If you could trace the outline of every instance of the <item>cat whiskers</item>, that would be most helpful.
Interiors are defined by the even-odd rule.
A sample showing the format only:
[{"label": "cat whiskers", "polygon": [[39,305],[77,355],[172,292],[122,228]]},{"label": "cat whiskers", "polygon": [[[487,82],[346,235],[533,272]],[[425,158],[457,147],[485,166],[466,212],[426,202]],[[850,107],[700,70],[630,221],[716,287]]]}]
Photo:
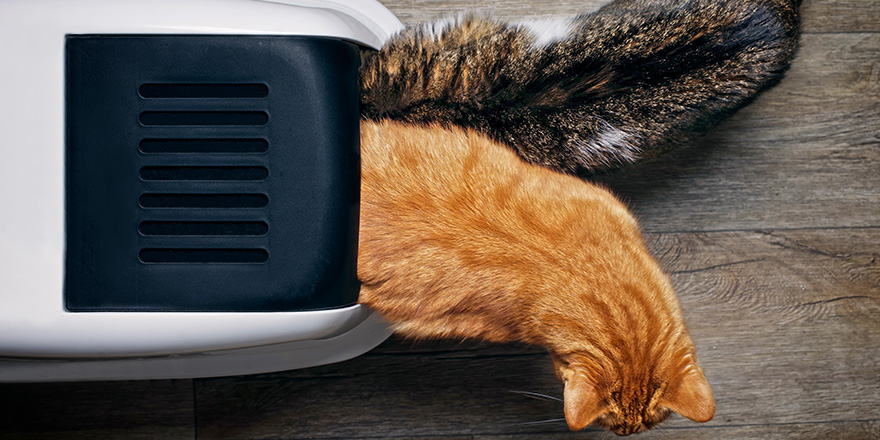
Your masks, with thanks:
[{"label": "cat whiskers", "polygon": [[534,392],[513,390],[508,390],[509,392],[519,394],[531,398],[539,400],[550,401],[555,401],[562,402],[562,399],[560,398],[544,394]]},{"label": "cat whiskers", "polygon": [[[517,394],[537,400],[548,401],[562,402],[561,398],[556,397],[540,393],[526,391],[512,390],[506,390],[509,392]],[[562,418],[555,418],[535,421],[516,423],[519,425],[532,425],[549,423],[553,423],[563,421],[564,423],[565,419],[564,417]]]},{"label": "cat whiskers", "polygon": [[518,425],[531,425],[549,423],[564,421],[566,421],[565,420],[564,416],[563,418],[556,418],[537,421],[525,422],[518,423]]}]

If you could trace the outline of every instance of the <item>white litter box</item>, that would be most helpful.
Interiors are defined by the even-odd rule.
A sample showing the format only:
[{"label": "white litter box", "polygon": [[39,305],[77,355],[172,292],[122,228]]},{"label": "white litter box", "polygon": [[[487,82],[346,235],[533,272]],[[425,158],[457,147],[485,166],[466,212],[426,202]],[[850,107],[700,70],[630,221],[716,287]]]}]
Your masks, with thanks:
[{"label": "white litter box", "polygon": [[390,332],[376,315],[356,303],[359,286],[356,277],[359,182],[357,70],[363,48],[378,48],[402,24],[377,1],[238,0],[6,0],[0,3],[0,204],[0,382],[209,377],[286,370],[341,361],[362,354],[386,339]]}]

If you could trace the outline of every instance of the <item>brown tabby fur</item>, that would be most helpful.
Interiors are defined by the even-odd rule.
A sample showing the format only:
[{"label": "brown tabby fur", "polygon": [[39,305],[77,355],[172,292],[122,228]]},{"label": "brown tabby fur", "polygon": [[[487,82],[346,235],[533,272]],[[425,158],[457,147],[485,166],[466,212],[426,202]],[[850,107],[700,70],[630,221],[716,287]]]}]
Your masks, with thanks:
[{"label": "brown tabby fur", "polygon": [[570,428],[578,431],[594,421],[621,435],[642,431],[665,419],[672,410],[700,423],[711,419],[715,411],[711,390],[696,360],[694,345],[687,332],[672,284],[646,249],[634,217],[606,189],[520,160],[512,151],[473,131],[411,126],[389,121],[362,122],[362,197],[358,273],[362,283],[361,302],[377,310],[401,333],[418,338],[471,338],[503,342],[517,341],[546,347],[551,354],[557,374],[564,384],[564,412]]},{"label": "brown tabby fur", "polygon": [[413,123],[455,125],[474,129],[508,146],[526,161],[582,177],[598,171],[611,170],[661,153],[699,135],[738,110],[781,79],[793,59],[799,39],[798,0],[615,0],[594,12],[557,23],[568,32],[557,40],[542,45],[528,26],[469,15],[456,20],[410,27],[387,43],[380,51],[367,55],[360,75],[362,117],[375,120],[386,118]]}]

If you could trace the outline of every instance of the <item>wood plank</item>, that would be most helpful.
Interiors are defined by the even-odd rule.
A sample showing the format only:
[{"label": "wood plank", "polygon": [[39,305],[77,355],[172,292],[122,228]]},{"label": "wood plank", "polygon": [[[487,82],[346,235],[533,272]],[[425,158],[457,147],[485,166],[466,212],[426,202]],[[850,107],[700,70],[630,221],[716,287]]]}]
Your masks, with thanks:
[{"label": "wood plank", "polygon": [[670,234],[652,237],[651,246],[672,276],[679,293],[688,323],[700,350],[701,363],[716,391],[718,414],[713,424],[792,423],[809,421],[875,419],[880,418],[880,411],[873,402],[880,401],[880,343],[880,247],[880,229],[859,230],[829,230],[744,232],[709,234]]},{"label": "wood plank", "polygon": [[[673,277],[693,336],[698,345],[701,362],[715,390],[718,407],[716,418],[704,426],[743,429],[742,425],[769,425],[880,419],[880,384],[877,379],[880,375],[880,276],[880,228],[864,229],[662,234],[649,234],[649,245]],[[208,438],[345,438],[445,436],[517,435],[524,438],[567,431],[562,421],[537,424],[528,423],[562,417],[560,402],[530,399],[510,391],[530,391],[559,397],[561,392],[544,351],[528,347],[445,344],[416,344],[398,339],[379,350],[345,363],[277,374],[197,381],[198,432]],[[685,436],[698,426],[677,416],[663,426]],[[779,427],[766,432],[779,437]],[[762,431],[756,427],[752,433],[759,438]]]},{"label": "wood plank", "polygon": [[695,231],[830,227],[859,227],[880,225],[880,175],[876,164],[880,161],[880,140],[877,130],[880,125],[880,34],[805,35],[802,49],[789,74],[777,88],[771,90],[707,136],[666,156],[599,179],[630,203],[646,231]]},{"label": "wood plank", "polygon": [[[880,424],[876,421],[858,421],[850,422],[814,423],[773,425],[756,425],[725,427],[665,428],[640,434],[637,438],[641,440],[656,440],[665,439],[688,440],[723,439],[752,440],[786,440],[790,439],[809,440],[824,440],[828,439],[845,440],[860,440],[880,438]],[[517,435],[485,436],[474,436],[472,440],[522,440],[526,438],[533,440],[567,440],[572,438],[587,439],[608,439],[607,434],[593,431],[579,436],[566,433],[529,434],[528,437]]]},{"label": "wood plank", "polygon": [[548,391],[558,395],[557,385],[546,356],[508,354],[485,358],[460,357],[453,354],[404,356],[366,355],[345,363],[305,370],[263,376],[199,381],[197,388],[199,433],[210,438],[344,438],[416,436],[460,436],[475,433],[530,432],[518,423],[559,417],[560,405],[519,396],[507,390]]},{"label": "wood plank", "polygon": [[193,439],[195,431],[192,381],[188,380],[26,384],[0,384],[0,440],[39,439]]},{"label": "wood plank", "polygon": [[[406,25],[410,25],[446,17],[464,12],[472,12],[486,14],[507,20],[516,20],[528,17],[566,17],[592,11],[609,2],[608,0],[568,0],[546,1],[520,0],[379,0],[387,7]],[[880,0],[805,0],[801,7],[803,31],[810,33],[851,32],[880,32]]]},{"label": "wood plank", "polygon": [[803,31],[828,33],[835,32],[880,32],[880,1],[876,0],[804,0],[801,7]]}]

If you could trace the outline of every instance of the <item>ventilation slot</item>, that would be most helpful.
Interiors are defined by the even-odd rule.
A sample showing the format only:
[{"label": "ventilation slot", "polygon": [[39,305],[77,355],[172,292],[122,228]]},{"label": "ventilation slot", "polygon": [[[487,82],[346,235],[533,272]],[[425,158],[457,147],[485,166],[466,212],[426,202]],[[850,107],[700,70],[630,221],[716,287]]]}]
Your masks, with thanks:
[{"label": "ventilation slot", "polygon": [[141,179],[149,181],[258,181],[265,180],[268,176],[268,170],[264,167],[221,167],[207,166],[191,167],[183,166],[177,167],[170,166],[166,167],[143,167],[140,171],[140,175]]},{"label": "ventilation slot", "polygon": [[267,261],[269,257],[269,253],[264,249],[142,249],[139,254],[140,261],[147,263],[262,263]]},{"label": "ventilation slot", "polygon": [[268,150],[269,144],[267,140],[263,139],[145,139],[140,141],[139,148],[140,152],[148,154],[175,153],[264,153]]},{"label": "ventilation slot", "polygon": [[267,206],[269,201],[268,197],[264,194],[176,194],[148,193],[140,196],[139,201],[140,206],[144,208],[258,208],[263,208]]},{"label": "ventilation slot", "polygon": [[257,221],[209,221],[205,222],[195,221],[145,221],[140,224],[138,229],[141,234],[147,236],[262,236],[267,234],[269,228],[267,222]]},{"label": "ventilation slot", "polygon": [[144,126],[258,126],[265,125],[268,121],[268,113],[259,111],[149,111],[141,113],[139,120]]},{"label": "ventilation slot", "polygon": [[268,96],[269,90],[265,84],[145,84],[140,87],[139,92],[140,96],[144,98],[263,98]]}]

